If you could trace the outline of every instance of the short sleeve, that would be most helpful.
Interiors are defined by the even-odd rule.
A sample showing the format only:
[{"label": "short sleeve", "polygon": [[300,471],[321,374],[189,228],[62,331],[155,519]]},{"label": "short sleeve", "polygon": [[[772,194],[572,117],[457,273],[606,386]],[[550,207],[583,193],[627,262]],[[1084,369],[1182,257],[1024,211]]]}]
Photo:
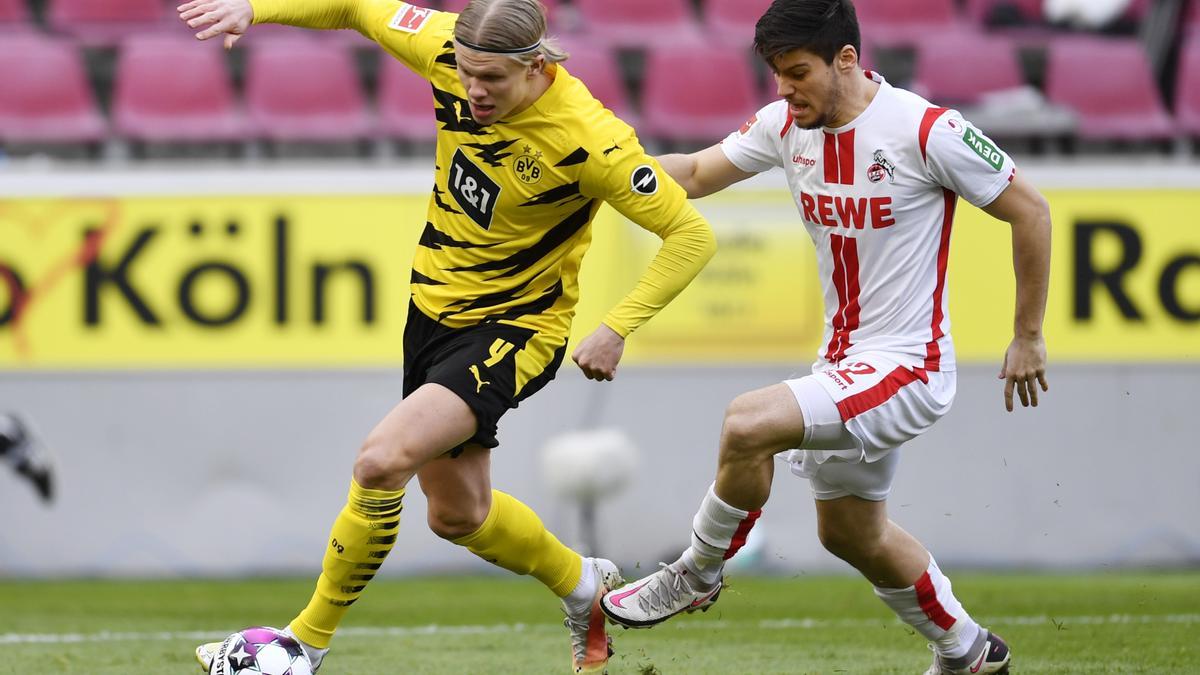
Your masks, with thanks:
[{"label": "short sleeve", "polygon": [[739,130],[733,132],[721,142],[721,147],[727,158],[740,170],[753,173],[759,173],[782,165],[780,149],[785,128],[788,124],[786,101],[777,101],[761,109],[745,122]]},{"label": "short sleeve", "polygon": [[1015,174],[1015,165],[1012,159],[991,140],[954,110],[947,110],[934,121],[925,144],[926,164],[931,177],[937,183],[953,191],[977,207],[987,206],[1010,184]]}]

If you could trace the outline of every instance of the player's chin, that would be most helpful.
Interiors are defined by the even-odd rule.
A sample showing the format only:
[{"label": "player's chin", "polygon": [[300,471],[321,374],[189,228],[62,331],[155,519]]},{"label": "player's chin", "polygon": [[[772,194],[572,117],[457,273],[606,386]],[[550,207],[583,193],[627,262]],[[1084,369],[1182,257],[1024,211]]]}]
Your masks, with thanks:
[{"label": "player's chin", "polygon": [[470,105],[471,116],[476,123],[483,125],[487,125],[495,122],[497,117],[495,106],[480,106]]}]

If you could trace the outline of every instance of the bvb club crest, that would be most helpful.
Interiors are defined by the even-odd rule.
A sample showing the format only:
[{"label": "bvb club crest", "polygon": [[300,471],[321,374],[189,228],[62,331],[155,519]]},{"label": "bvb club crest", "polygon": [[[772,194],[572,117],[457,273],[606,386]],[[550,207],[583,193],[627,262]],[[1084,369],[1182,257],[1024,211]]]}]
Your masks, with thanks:
[{"label": "bvb club crest", "polygon": [[534,151],[531,146],[525,145],[522,150],[522,154],[514,160],[513,167],[514,173],[523,182],[527,184],[533,184],[538,182],[544,173],[544,168],[540,161],[543,155],[540,150]]}]

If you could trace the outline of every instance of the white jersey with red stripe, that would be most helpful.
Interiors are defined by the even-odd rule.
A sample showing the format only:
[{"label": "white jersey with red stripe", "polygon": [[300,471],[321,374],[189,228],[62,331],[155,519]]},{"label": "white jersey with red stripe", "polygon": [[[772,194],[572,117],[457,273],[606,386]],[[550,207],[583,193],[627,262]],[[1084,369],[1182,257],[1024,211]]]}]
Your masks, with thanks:
[{"label": "white jersey with red stripe", "polygon": [[890,86],[880,75],[867,71],[865,75],[881,85],[872,101],[858,117],[840,128],[799,129],[792,121],[786,100],[773,101],[722,142],[723,152],[736,167],[751,173],[782,167],[803,222],[815,244],[824,296],[826,326],[818,362],[839,363],[861,352],[885,352],[908,368],[951,372],[955,367],[946,288],[946,269],[957,194],[978,207],[991,203],[1011,182],[1016,172],[1011,158],[955,111],[936,107],[914,93]]}]

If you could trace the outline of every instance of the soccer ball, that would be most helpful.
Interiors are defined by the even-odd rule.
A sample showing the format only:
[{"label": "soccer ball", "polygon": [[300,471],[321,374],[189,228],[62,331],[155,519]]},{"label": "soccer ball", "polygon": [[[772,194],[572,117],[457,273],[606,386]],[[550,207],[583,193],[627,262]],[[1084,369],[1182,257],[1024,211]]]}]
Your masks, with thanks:
[{"label": "soccer ball", "polygon": [[223,641],[210,666],[209,675],[314,675],[311,666],[299,643],[292,638],[273,628],[265,627],[251,627],[233,634]]}]

